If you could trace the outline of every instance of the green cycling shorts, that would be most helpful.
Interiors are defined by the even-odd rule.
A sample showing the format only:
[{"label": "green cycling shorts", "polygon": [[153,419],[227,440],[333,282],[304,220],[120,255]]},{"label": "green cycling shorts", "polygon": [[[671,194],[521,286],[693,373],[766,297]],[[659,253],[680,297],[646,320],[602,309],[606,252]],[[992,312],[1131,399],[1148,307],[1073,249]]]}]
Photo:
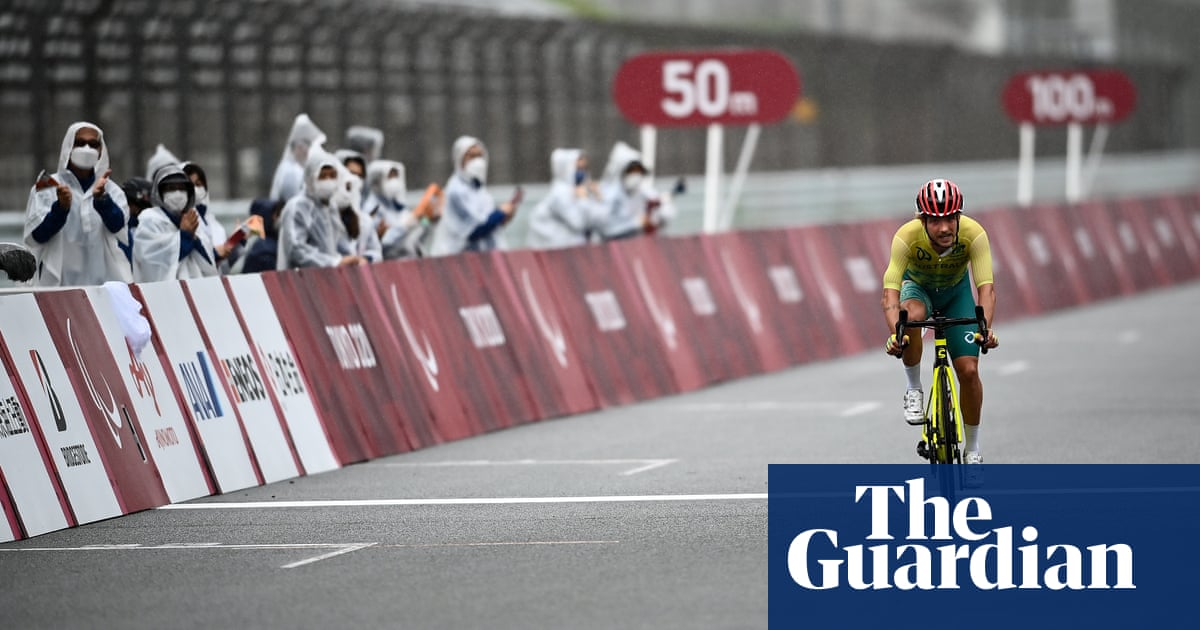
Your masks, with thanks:
[{"label": "green cycling shorts", "polygon": [[[918,300],[925,304],[928,319],[936,312],[947,318],[975,318],[975,305],[969,274],[953,287],[928,289],[908,278],[902,281],[900,295],[901,304],[907,300]],[[973,340],[978,327],[969,325],[962,325],[949,328],[946,333],[948,349],[952,358],[963,356],[978,357],[980,348]]]}]

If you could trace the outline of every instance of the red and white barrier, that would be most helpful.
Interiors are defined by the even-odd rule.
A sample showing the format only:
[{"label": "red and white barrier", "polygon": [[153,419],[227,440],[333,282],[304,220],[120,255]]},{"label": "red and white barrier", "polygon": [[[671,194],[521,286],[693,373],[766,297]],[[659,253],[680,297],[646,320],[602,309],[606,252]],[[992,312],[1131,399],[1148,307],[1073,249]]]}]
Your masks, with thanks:
[{"label": "red and white barrier", "polygon": [[[191,498],[253,486],[541,419],[687,391],[725,380],[876,348],[886,334],[879,308],[882,275],[900,219],[678,238],[648,238],[548,252],[523,251],[135,286],[151,326],[151,344],[138,356],[130,346],[108,293],[102,288],[0,298],[0,440],[0,541],[17,539]],[[1021,209],[997,209],[977,215],[991,238],[1001,321],[1200,278],[1200,194]]]}]

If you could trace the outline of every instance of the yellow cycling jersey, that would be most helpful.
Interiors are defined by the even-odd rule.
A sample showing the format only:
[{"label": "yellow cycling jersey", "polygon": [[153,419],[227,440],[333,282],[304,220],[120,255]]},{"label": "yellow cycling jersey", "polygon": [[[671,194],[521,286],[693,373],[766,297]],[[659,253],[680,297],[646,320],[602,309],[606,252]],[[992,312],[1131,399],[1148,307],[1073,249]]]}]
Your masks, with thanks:
[{"label": "yellow cycling jersey", "polygon": [[970,217],[962,215],[959,224],[958,242],[943,255],[937,254],[920,219],[916,218],[902,225],[893,238],[889,265],[884,275],[883,282],[885,288],[900,290],[903,279],[910,279],[923,287],[931,289],[953,287],[962,281],[970,264],[976,287],[993,283],[992,261],[987,233],[979,223]]}]

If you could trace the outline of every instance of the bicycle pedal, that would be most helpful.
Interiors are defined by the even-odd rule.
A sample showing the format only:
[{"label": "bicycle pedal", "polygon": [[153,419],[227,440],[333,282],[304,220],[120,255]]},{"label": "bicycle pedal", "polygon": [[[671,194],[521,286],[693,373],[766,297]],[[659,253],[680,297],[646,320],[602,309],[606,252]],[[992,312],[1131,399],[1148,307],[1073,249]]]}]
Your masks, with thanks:
[{"label": "bicycle pedal", "polygon": [[926,443],[923,439],[917,443],[916,450],[919,457],[923,459],[929,459],[929,454]]}]

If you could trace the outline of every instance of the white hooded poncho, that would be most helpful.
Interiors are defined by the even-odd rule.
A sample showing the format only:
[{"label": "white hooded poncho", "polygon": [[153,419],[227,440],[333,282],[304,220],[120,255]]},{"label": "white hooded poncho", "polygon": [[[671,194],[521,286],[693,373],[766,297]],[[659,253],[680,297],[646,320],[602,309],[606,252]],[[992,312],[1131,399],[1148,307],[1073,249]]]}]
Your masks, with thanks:
[{"label": "white hooded poncho", "polygon": [[466,251],[488,251],[506,248],[502,227],[497,228],[487,235],[472,241],[469,236],[478,227],[486,223],[489,217],[498,207],[486,186],[486,182],[476,182],[463,171],[462,160],[466,153],[472,146],[479,145],[487,156],[486,148],[477,138],[462,135],[453,143],[452,156],[454,163],[454,173],[449,179],[444,189],[446,204],[444,212],[433,237],[432,256],[450,255]]},{"label": "white hooded poncho", "polygon": [[101,152],[93,171],[96,178],[101,177],[109,169],[110,157],[102,132],[96,125],[86,122],[76,122],[68,128],[62,143],[55,180],[69,187],[73,196],[65,226],[45,243],[38,243],[32,236],[33,231],[43,223],[57,199],[57,188],[31,189],[27,204],[24,231],[24,242],[36,257],[38,268],[32,282],[35,286],[83,286],[100,285],[107,281],[131,281],[131,271],[129,263],[121,249],[121,244],[128,248],[128,232],[126,228],[129,212],[124,192],[118,184],[109,180],[104,191],[124,215],[124,223],[117,232],[110,232],[93,206],[92,186],[85,190],[68,166],[76,135],[81,128],[90,127],[99,133]]},{"label": "white hooded poncho", "polygon": [[592,231],[599,231],[605,219],[605,206],[594,198],[577,196],[575,178],[578,160],[582,153],[580,149],[556,149],[551,155],[552,182],[549,194],[533,211],[530,217],[527,245],[532,248],[543,249],[568,247],[586,244]]},{"label": "white hooded poncho", "polygon": [[188,208],[195,208],[195,192],[187,176],[178,165],[168,165],[157,169],[151,193],[152,206],[139,214],[139,223],[133,245],[132,263],[134,282],[152,282],[169,280],[198,278],[219,275],[210,230],[202,217],[193,237],[195,247],[181,260],[181,247],[184,237],[178,224],[183,213],[173,213],[164,208],[160,187],[167,180],[186,182],[188,187]]},{"label": "white hooded poncho", "polygon": [[314,151],[304,170],[304,185],[302,191],[289,199],[282,210],[278,224],[277,270],[282,270],[306,267],[335,267],[344,255],[339,252],[339,244],[350,240],[339,217],[335,215],[328,201],[322,201],[313,196],[314,185],[321,170],[327,166],[337,170],[338,163],[335,157],[323,151]]}]

